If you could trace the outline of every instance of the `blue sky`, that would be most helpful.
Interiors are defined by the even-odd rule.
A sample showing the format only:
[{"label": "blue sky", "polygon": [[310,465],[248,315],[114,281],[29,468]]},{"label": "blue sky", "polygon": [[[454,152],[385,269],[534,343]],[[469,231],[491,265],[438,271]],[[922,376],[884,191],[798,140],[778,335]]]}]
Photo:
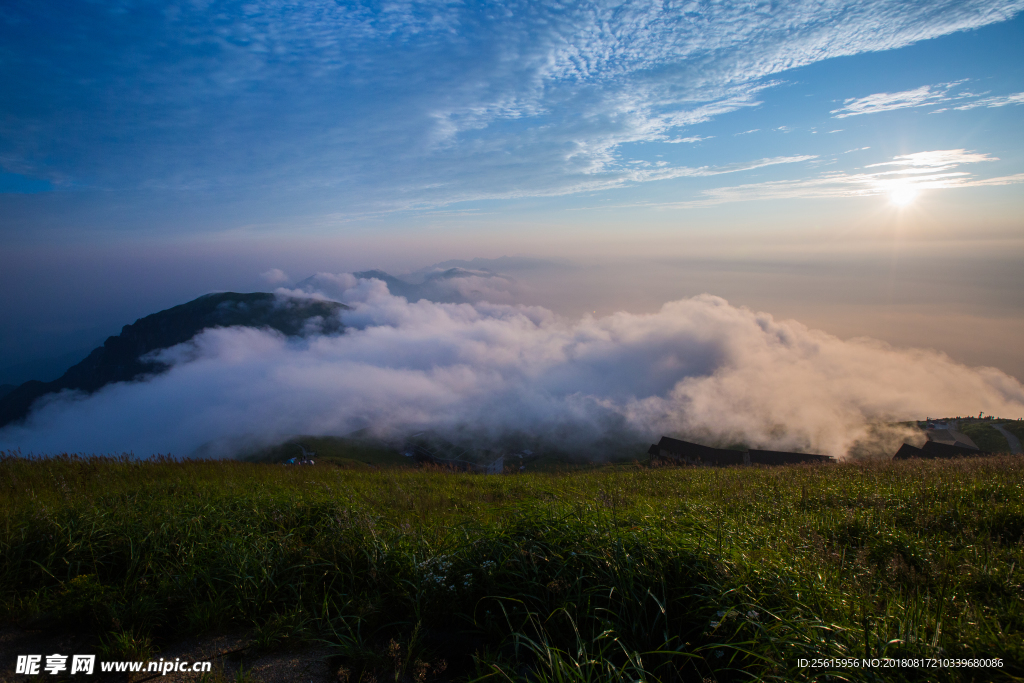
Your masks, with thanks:
[{"label": "blue sky", "polygon": [[[620,196],[697,205],[759,197],[877,192],[873,176],[900,155],[964,148],[970,155],[946,154],[928,168],[968,175],[946,176],[941,187],[1017,182],[1022,81],[1020,2],[700,3],[615,3],[466,5],[462,3],[120,3],[6,3],[3,13],[2,187],[14,192],[73,193],[73,199],[31,198],[19,212],[13,233],[31,232],[34,213],[46,215],[53,200],[110,221],[109,203],[126,203],[138,211],[112,220],[127,231],[230,229],[217,208],[240,205],[243,221],[272,203],[271,218],[298,232],[311,215],[343,220],[492,200],[572,195],[652,185]],[[165,203],[196,202],[210,217],[172,228]],[[829,172],[851,174],[860,178],[810,186]]]},{"label": "blue sky", "polygon": [[[213,288],[249,289],[265,268],[314,269],[415,268],[445,259],[510,254],[650,258],[701,255],[725,261],[755,257],[827,263],[809,253],[889,259],[894,238],[947,257],[951,249],[981,265],[1024,255],[1024,13],[1024,1],[814,2],[461,3],[457,2],[5,2],[0,9],[0,240],[8,338],[0,344],[11,356],[30,353],[12,339],[53,338],[32,315],[61,318],[92,314],[95,323],[67,323],[76,332],[56,346],[87,345],[111,326]],[[976,314],[982,301],[1012,300],[1012,280],[988,285],[961,309]],[[1009,302],[986,314],[1010,335],[1024,313]],[[777,309],[819,323],[810,308],[791,307],[782,296]],[[845,332],[886,336],[868,317]],[[139,261],[142,273],[110,274],[126,261]],[[44,263],[67,263],[61,274],[39,275]],[[762,285],[751,284],[750,305],[773,306],[754,295]],[[892,339],[914,344],[935,337],[923,334]]]}]

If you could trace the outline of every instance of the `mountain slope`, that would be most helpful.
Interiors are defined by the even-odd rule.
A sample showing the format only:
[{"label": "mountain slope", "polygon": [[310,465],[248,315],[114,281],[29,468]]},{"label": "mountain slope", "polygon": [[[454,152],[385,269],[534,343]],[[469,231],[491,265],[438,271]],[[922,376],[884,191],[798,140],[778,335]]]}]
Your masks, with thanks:
[{"label": "mountain slope", "polygon": [[157,374],[168,368],[162,363],[141,359],[145,354],[187,341],[204,329],[215,327],[242,326],[275,329],[289,336],[303,335],[311,324],[318,332],[335,333],[343,329],[337,312],[348,307],[336,302],[304,299],[281,299],[273,294],[225,292],[205,295],[192,301],[142,318],[130,325],[124,326],[120,335],[110,337],[83,360],[52,382],[28,381],[0,397],[0,427],[20,420],[27,416],[34,402],[43,395],[70,389],[91,393],[110,383],[133,380],[146,375]]}]

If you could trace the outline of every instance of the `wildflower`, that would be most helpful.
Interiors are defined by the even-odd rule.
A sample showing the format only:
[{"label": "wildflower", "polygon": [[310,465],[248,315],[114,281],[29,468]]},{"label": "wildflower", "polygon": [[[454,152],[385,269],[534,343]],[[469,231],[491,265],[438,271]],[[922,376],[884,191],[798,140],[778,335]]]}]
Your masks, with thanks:
[{"label": "wildflower", "polygon": [[726,616],[726,612],[724,611],[719,611],[716,613],[718,617],[724,617]]},{"label": "wildflower", "polygon": [[753,620],[757,620],[759,616],[759,612],[752,610],[751,610],[747,612],[747,616],[748,618]]},{"label": "wildflower", "polygon": [[710,624],[712,628],[717,628],[719,627],[721,622],[716,621],[712,621]]},{"label": "wildflower", "polygon": [[719,658],[721,658],[723,655],[724,657],[724,651],[720,650],[716,650],[715,652],[715,656]]}]

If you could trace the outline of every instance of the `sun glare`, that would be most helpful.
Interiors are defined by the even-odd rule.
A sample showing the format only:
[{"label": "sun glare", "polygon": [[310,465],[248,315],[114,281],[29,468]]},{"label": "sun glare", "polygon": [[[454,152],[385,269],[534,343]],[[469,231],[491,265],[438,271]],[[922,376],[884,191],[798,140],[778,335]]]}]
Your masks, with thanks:
[{"label": "sun glare", "polygon": [[912,188],[903,187],[890,191],[889,195],[890,201],[894,205],[902,208],[907,207],[914,203],[918,196],[918,191]]}]

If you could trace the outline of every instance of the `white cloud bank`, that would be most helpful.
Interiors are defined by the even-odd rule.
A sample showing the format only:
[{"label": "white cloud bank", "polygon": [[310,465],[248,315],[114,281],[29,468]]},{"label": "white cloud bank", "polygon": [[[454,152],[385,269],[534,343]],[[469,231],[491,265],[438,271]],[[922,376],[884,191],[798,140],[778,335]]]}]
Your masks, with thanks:
[{"label": "white cloud bank", "polygon": [[0,447],[43,453],[66,451],[191,454],[198,449],[228,455],[242,445],[273,443],[297,434],[340,435],[368,426],[379,435],[398,435],[429,428],[450,434],[463,428],[483,439],[519,431],[588,456],[595,454],[602,439],[653,439],[667,432],[709,441],[844,455],[855,442],[867,436],[871,422],[984,412],[1016,417],[1024,413],[1024,385],[994,368],[968,368],[935,351],[897,349],[868,339],[844,341],[793,321],[780,321],[707,295],[671,302],[654,314],[617,313],[602,318],[562,319],[543,308],[501,304],[441,304],[392,296],[382,281],[339,276],[334,281],[352,310],[344,313],[345,334],[296,340],[250,328],[213,329],[159,355],[172,369],[146,382],[113,384],[89,397],[62,395],[36,410],[25,425],[0,431]]}]

